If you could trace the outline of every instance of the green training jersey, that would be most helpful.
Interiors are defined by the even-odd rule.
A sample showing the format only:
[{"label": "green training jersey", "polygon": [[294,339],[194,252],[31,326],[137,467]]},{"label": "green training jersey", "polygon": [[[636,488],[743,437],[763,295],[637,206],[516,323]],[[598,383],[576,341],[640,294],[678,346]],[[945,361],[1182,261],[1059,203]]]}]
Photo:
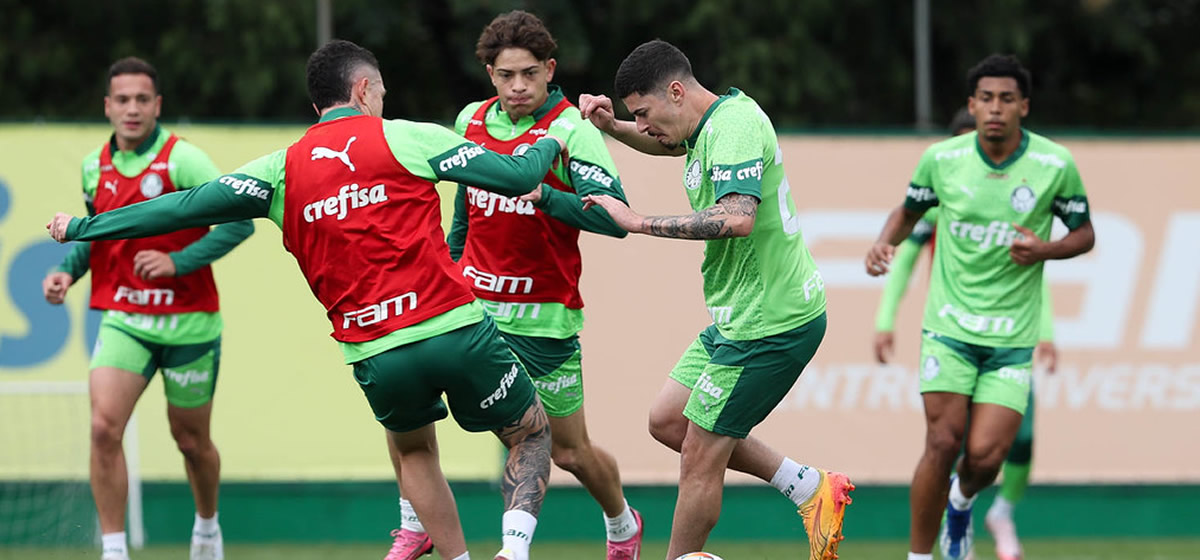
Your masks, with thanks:
[{"label": "green training jersey", "polygon": [[1090,221],[1088,202],[1082,182],[1068,149],[1023,128],[1020,146],[1007,160],[997,165],[982,150],[975,133],[964,134],[935,144],[926,150],[915,170],[904,205],[919,213],[938,205],[934,258],[924,320],[925,330],[965,342],[992,347],[1030,347],[1038,343],[1043,287],[1043,263],[1027,266],[1018,265],[1010,258],[1009,249],[1018,234],[1012,223],[1031,229],[1040,239],[1049,239],[1053,216],[1058,216],[1072,231]]},{"label": "green training jersey", "polygon": [[[607,194],[626,202],[617,170],[600,131],[588,120],[583,118],[578,108],[571,106],[562,112],[548,127],[547,134],[560,138],[567,144],[571,165],[557,167],[550,172],[577,192],[571,193],[548,187],[542,188],[543,198],[534,206],[549,216],[581,230],[618,237],[627,235],[602,208],[582,209],[582,197],[595,194]],[[510,334],[556,338],[569,338],[583,330],[583,309],[571,309],[559,302],[540,302],[537,314],[513,313],[514,306],[481,298],[485,309],[489,312],[502,332]],[[514,123],[499,102],[493,103],[486,114],[484,123],[490,135],[501,141],[511,140],[524,134],[565,98],[560,86],[548,85],[549,94],[545,103],[531,114],[523,117]],[[452,257],[457,261],[462,254],[469,232],[466,204],[466,185],[459,184],[456,198],[452,226],[447,239]],[[455,129],[458,134],[465,134],[469,123],[484,101],[468,104],[457,116]]]},{"label": "green training jersey", "polygon": [[721,334],[731,340],[757,339],[789,331],[824,313],[826,303],[823,281],[805,244],[783,164],[783,155],[771,122],[755,101],[739,90],[732,88],[709,108],[686,143],[687,154],[683,183],[692,208],[697,211],[711,207],[724,196],[735,193],[752,196],[760,200],[752,233],[748,237],[706,240],[702,272],[706,304],[714,322]]},{"label": "green training jersey", "polygon": [[[171,345],[193,344],[211,341],[220,335],[224,324],[219,312],[195,312],[165,315],[151,315],[105,310],[101,324],[117,327],[149,342]],[[170,254],[178,275],[185,275],[205,266],[225,255],[253,232],[253,225],[246,221],[222,225],[184,249]],[[173,185],[181,191],[207,183],[220,175],[218,168],[201,149],[181,138],[176,143],[169,156],[167,171]],[[109,139],[113,165],[119,173],[128,177],[138,176],[154,161],[172,134],[166,129],[158,125],[149,137],[133,150],[117,150],[115,136]],[[81,173],[81,185],[89,214],[94,213],[92,202],[99,187],[101,146],[83,158]],[[88,271],[90,251],[88,243],[76,243],[57,270],[69,273],[76,281]]]},{"label": "green training jersey", "polygon": [[[284,217],[284,200],[287,195],[285,171],[287,149],[282,149],[257,159],[228,174],[199,187],[166,195],[84,219],[73,219],[67,231],[67,239],[84,240],[143,237],[195,226],[261,217],[267,217],[282,229]],[[431,190],[437,181],[447,180],[485,187],[508,196],[518,196],[526,192],[541,179],[558,152],[557,142],[540,140],[521,156],[508,157],[484,150],[439,125],[401,120],[382,120],[383,135],[396,161],[416,177],[429,180]],[[396,330],[373,340],[357,343],[338,342],[347,363],[354,363],[401,345],[430,338],[483,320],[483,311],[477,302],[471,302],[419,323]],[[353,109],[341,108],[326,112],[320,122],[361,114]]]}]

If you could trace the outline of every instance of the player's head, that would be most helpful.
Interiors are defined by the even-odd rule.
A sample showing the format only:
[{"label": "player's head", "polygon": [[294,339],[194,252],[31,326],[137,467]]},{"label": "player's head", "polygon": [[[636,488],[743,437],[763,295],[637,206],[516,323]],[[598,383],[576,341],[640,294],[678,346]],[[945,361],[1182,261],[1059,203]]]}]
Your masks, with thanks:
[{"label": "player's head", "polygon": [[155,129],[161,110],[162,99],[157,90],[157,73],[154,67],[145,61],[135,57],[126,57],[115,62],[109,67],[107,89],[104,101],[104,111],[121,143],[135,146],[146,139]]},{"label": "player's head", "polygon": [[368,50],[346,40],[332,40],[315,51],[310,57],[307,64],[307,82],[310,98],[319,115],[330,108],[338,106],[349,105],[371,116],[381,117],[383,112],[383,99],[386,92],[376,57]]},{"label": "player's head", "polygon": [[557,45],[553,37],[538,17],[525,11],[515,10],[497,16],[483,29],[476,46],[476,56],[484,64],[498,95],[502,107],[514,121],[531,114],[545,103],[548,97],[548,85],[554,74],[556,62],[551,56]]},{"label": "player's head", "polygon": [[956,136],[972,132],[976,130],[976,120],[965,105],[956,111],[949,124],[948,131],[952,136]]},{"label": "player's head", "polygon": [[976,127],[982,140],[1001,142],[1010,138],[1019,131],[1022,118],[1028,115],[1031,83],[1031,75],[1014,55],[991,54],[971,69],[966,76],[969,94],[968,107],[976,122]]},{"label": "player's head", "polygon": [[687,139],[692,133],[691,129],[699,119],[693,119],[686,101],[689,94],[696,94],[703,90],[693,75],[691,65],[685,54],[669,43],[656,39],[639,46],[624,59],[617,72],[614,82],[615,93],[624,103],[633,116],[639,131],[655,138],[666,147],[673,148]]}]

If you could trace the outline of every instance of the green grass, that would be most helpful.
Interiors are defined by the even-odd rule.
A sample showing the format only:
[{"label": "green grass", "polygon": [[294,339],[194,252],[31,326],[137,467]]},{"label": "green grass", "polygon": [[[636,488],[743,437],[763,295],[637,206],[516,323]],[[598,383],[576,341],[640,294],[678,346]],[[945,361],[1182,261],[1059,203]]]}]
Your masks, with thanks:
[{"label": "green grass", "polygon": [[[1123,540],[1044,540],[1029,540],[1025,543],[1027,560],[1192,560],[1200,558],[1200,540],[1127,539]],[[376,544],[328,545],[301,545],[291,544],[245,545],[230,544],[225,548],[228,560],[355,560],[380,558],[386,553],[387,541]],[[793,560],[807,558],[807,543],[716,541],[709,544],[708,551],[721,555],[726,560]],[[850,541],[843,544],[840,555],[843,560],[904,560],[907,544],[901,541]],[[532,557],[538,560],[603,559],[603,546],[598,543],[574,543],[549,542],[535,544]],[[57,560],[96,559],[99,551],[91,548],[78,549],[0,548],[0,560]],[[187,548],[183,546],[155,546],[132,554],[133,560],[176,560],[187,557]],[[666,542],[648,542],[643,551],[645,560],[657,560],[665,557]],[[475,560],[490,560],[490,554],[498,548],[496,543],[482,542],[471,545]],[[994,560],[989,541],[980,541],[976,556],[978,560]]]}]

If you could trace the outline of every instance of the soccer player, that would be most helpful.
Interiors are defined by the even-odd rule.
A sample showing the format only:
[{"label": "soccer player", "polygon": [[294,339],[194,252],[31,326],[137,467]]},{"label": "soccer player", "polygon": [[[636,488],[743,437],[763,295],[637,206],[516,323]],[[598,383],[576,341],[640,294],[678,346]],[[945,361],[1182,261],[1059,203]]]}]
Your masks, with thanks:
[{"label": "soccer player", "polygon": [[[220,361],[222,319],[210,263],[225,255],[254,231],[250,220],[240,220],[209,229],[206,224],[146,239],[76,243],[61,265],[43,280],[44,297],[52,304],[61,304],[70,287],[91,269],[93,273],[90,307],[104,311],[90,366],[91,437],[90,480],[102,534],[102,559],[127,560],[125,514],[128,486],[122,436],[135,405],[155,373],[161,369],[171,433],[182,453],[196,508],[190,551],[191,560],[221,560],[224,551],[217,515],[220,456],[209,434],[212,405]],[[83,158],[82,186],[88,213],[94,215],[207,183],[220,173],[206,153],[157,124],[162,104],[155,67],[131,56],[117,61],[109,68],[104,110],[114,130],[108,142]]]},{"label": "soccer player", "polygon": [[476,185],[509,196],[523,195],[536,186],[563,149],[562,141],[550,136],[533,143],[522,156],[503,156],[486,150],[437,125],[381,118],[385,89],[375,55],[351,42],[332,41],[313,53],[307,65],[308,91],[321,120],[290,147],[271,153],[200,187],[83,219],[59,213],[47,227],[57,241],[140,237],[205,224],[267,216],[282,229],[284,246],[295,257],[316,298],[325,306],[336,339],[376,418],[387,430],[402,459],[404,493],[424,520],[432,540],[444,558],[469,559],[452,493],[439,467],[434,422],[448,416],[443,392],[458,424],[469,431],[493,431],[510,450],[501,487],[505,506],[502,522],[504,548],[495,558],[526,560],[544,494],[550,466],[550,439],[546,416],[526,372],[500,336],[450,258],[442,231],[435,182],[447,180]]},{"label": "soccer player", "polygon": [[[557,43],[537,16],[520,10],[499,15],[482,30],[475,53],[486,69],[498,95],[466,106],[457,117],[456,132],[499,153],[517,153],[549,132],[565,140],[572,162],[547,174],[540,187],[521,199],[507,199],[467,184],[458,185],[453,223],[448,240],[451,255],[462,266],[463,274],[514,352],[527,368],[550,420],[553,463],[574,475],[599,504],[604,512],[608,560],[639,558],[642,533],[640,515],[629,507],[623,495],[617,463],[611,454],[591,442],[586,429],[579,336],[583,323],[582,300],[578,287],[582,267],[578,241],[580,229],[622,238],[627,234],[602,211],[583,212],[581,196],[607,194],[625,201],[619,178],[601,133],[568,101],[559,87],[551,84],[557,62],[551,56]],[[429,549],[430,542],[405,499],[401,499],[402,523],[386,560],[412,560]]]},{"label": "soccer player", "polygon": [[[1031,386],[1026,412],[1015,440],[1002,466],[1000,491],[985,517],[986,526],[993,536],[998,560],[1019,560],[1023,555],[1012,514],[1016,504],[1021,500],[1028,485],[1031,468],[1034,428],[1033,386]],[[926,211],[909,236],[896,248],[876,315],[876,331],[874,341],[874,354],[879,363],[888,363],[893,354],[894,344],[894,326],[896,311],[908,285],[913,269],[923,247],[929,247],[931,255],[937,212],[936,207]],[[1043,283],[1039,330],[1039,341],[1034,351],[1034,361],[1043,364],[1047,372],[1054,373],[1057,363],[1057,350],[1053,342],[1053,314],[1048,283]],[[975,119],[964,106],[954,115],[950,128],[952,136],[976,131]]]},{"label": "soccer player", "polygon": [[680,216],[641,217],[618,199],[607,195],[585,196],[587,207],[600,206],[623,228],[632,233],[705,241],[705,258],[702,268],[706,303],[713,321],[684,352],[652,407],[649,420],[652,437],[681,454],[679,491],[667,558],[701,550],[719,516],[725,469],[732,468],[767,481],[795,503],[808,533],[812,560],[835,558],[852,484],[846,475],[800,464],[748,435],[786,395],[816,351],[826,331],[825,298],[821,277],[804,243],[773,125],[754,100],[735,88],[720,97],[697,83],[686,55],[665,41],[655,40],[638,46],[620,65],[615,80],[615,92],[635,118],[635,122],[615,120],[609,97],[585,95],[580,100],[581,112],[599,128],[645,154],[687,156],[683,184],[694,213]]},{"label": "soccer player", "polygon": [[[1021,127],[1021,119],[1028,115],[1031,77],[1014,56],[990,55],[967,73],[968,107],[976,122],[976,131],[936,143],[922,155],[902,205],[893,210],[865,261],[868,274],[885,274],[896,251],[927,209],[938,206],[931,284],[926,305],[921,356],[921,387],[927,426],[925,449],[914,474],[911,492],[910,560],[930,559],[943,507],[945,511],[940,547],[944,558],[961,559],[970,554],[973,537],[970,509],[978,492],[993,482],[1017,434],[1028,405],[1034,345],[1038,343],[1044,260],[1070,258],[1085,253],[1095,244],[1086,194],[1070,153],[1065,148]],[[1058,216],[1071,231],[1062,239],[1047,242],[1053,216]],[[965,446],[965,453],[954,470],[955,458]]]}]

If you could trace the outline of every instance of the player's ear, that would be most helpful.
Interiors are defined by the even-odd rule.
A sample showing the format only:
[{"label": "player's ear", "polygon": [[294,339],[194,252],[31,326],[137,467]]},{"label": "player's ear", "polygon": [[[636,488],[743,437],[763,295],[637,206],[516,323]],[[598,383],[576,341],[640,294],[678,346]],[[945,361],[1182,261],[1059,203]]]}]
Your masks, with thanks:
[{"label": "player's ear", "polygon": [[1022,97],[1021,104],[1021,117],[1024,118],[1028,116],[1030,108],[1030,99],[1027,97]]},{"label": "player's ear", "polygon": [[154,115],[157,120],[161,115],[161,111],[163,98],[161,94],[156,95],[155,102],[155,110]]},{"label": "player's ear", "polygon": [[557,63],[555,58],[549,58],[545,63],[547,71],[547,82],[553,81],[553,78]]},{"label": "player's ear", "polygon": [[673,103],[679,104],[685,96],[686,89],[680,80],[673,80],[667,87],[667,91],[668,99]]}]

